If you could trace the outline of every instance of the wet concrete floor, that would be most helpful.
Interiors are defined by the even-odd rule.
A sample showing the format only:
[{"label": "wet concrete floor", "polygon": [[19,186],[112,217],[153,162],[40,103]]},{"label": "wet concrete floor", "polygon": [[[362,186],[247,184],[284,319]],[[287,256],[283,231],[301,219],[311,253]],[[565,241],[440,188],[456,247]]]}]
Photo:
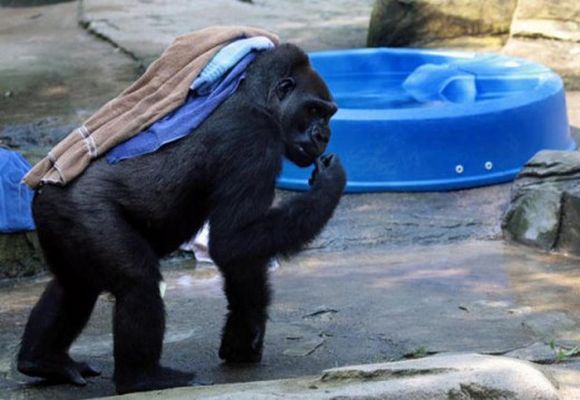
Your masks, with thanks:
[{"label": "wet concrete floor", "polygon": [[99,107],[124,89],[138,76],[139,64],[109,44],[95,38],[79,27],[77,19],[77,1],[53,5],[10,8],[0,7],[0,144],[19,151],[34,163],[44,156],[53,145],[84,121]]},{"label": "wet concrete floor", "polygon": [[[501,354],[540,342],[569,346],[580,344],[580,272],[577,260],[542,254],[496,241],[469,240],[452,244],[401,248],[397,250],[376,248],[347,251],[310,251],[294,259],[282,262],[282,267],[271,273],[275,293],[265,343],[264,361],[259,365],[233,368],[223,365],[216,355],[225,307],[221,278],[212,267],[196,267],[188,258],[171,260],[164,273],[168,284],[166,299],[168,318],[164,362],[172,367],[195,370],[200,380],[213,383],[236,382],[294,377],[316,373],[323,369],[336,366],[392,360],[437,352],[466,351]],[[87,329],[73,348],[72,353],[78,359],[90,360],[103,370],[103,375],[82,388],[66,385],[48,386],[14,372],[13,358],[27,314],[43,288],[46,277],[5,286],[0,292],[0,397],[11,399],[59,399],[86,398],[113,394],[112,373],[111,301],[105,296],[101,298]]]}]

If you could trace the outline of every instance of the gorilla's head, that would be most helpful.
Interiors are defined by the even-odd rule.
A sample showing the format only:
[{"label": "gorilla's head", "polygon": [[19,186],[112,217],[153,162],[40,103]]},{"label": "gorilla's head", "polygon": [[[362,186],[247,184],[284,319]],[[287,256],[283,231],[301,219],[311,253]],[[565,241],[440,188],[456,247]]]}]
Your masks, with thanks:
[{"label": "gorilla's head", "polygon": [[337,107],[333,100],[328,88],[320,76],[311,66],[307,55],[297,46],[290,44],[284,44],[265,54],[255,62],[257,68],[261,76],[262,83],[268,83],[268,96],[267,107],[278,120],[282,131],[282,138],[284,142],[285,156],[292,162],[301,167],[310,166],[326,150],[330,137],[329,120],[337,112]]},{"label": "gorilla's head", "polygon": [[305,62],[299,64],[286,76],[277,81],[275,91],[280,103],[281,115],[281,122],[285,145],[285,153],[287,158],[299,166],[304,167],[310,165],[326,150],[330,137],[329,119],[336,113],[337,108],[326,85],[317,72],[313,70],[306,57]]}]

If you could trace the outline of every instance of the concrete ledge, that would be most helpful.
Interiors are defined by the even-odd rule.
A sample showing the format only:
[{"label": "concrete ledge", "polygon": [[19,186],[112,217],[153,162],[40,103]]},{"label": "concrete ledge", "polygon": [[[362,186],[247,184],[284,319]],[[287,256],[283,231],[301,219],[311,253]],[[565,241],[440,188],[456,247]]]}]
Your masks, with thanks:
[{"label": "concrete ledge", "polygon": [[250,400],[271,399],[380,399],[434,399],[456,400],[471,399],[517,399],[528,400],[559,399],[558,391],[544,373],[531,363],[499,356],[490,356],[471,353],[447,353],[420,359],[386,363],[343,367],[323,371],[319,376],[294,379],[184,388],[133,394],[119,397],[125,399],[222,399]]}]

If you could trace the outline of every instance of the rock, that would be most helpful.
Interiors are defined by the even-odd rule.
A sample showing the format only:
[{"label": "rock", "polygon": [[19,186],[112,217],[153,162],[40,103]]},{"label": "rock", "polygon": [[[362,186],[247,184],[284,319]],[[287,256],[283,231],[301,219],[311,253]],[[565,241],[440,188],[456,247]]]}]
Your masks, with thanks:
[{"label": "rock", "polygon": [[576,0],[519,0],[512,25],[512,35],[516,36],[535,37],[542,37],[580,42],[580,3]]},{"label": "rock", "polygon": [[504,354],[504,356],[532,362],[541,363],[545,364],[548,363],[552,363],[556,361],[556,352],[547,344],[540,342],[536,342],[529,346],[522,348],[513,350],[509,352]]},{"label": "rock", "polygon": [[[511,37],[507,43],[501,51],[501,53],[511,56],[530,59],[550,67],[560,75],[564,81],[568,97],[574,91],[580,90],[580,43],[568,41],[517,36]],[[579,125],[573,121],[575,107],[570,107],[569,116],[572,125]]]},{"label": "rock", "polygon": [[[357,381],[361,382],[372,381],[382,381],[386,383],[377,397],[383,399],[399,398],[412,399],[507,399],[558,399],[557,391],[547,377],[530,363],[503,357],[464,353],[448,353],[415,360],[337,368],[324,371],[320,381],[330,383]],[[361,398],[362,396],[348,396],[344,398]]]},{"label": "rock", "polygon": [[509,400],[514,399],[554,400],[559,398],[557,390],[548,378],[535,366],[527,362],[504,357],[457,353],[438,355],[416,360],[343,367],[323,371],[320,376],[283,380],[241,383],[189,388],[181,388],[130,395],[125,397],[144,400],[162,398],[175,400],[192,398],[201,399],[285,399],[376,399],[390,400],[399,399],[430,399],[434,400],[495,399]]},{"label": "rock", "polygon": [[503,218],[502,227],[505,237],[510,240],[540,248],[547,251],[555,251],[567,254],[580,255],[580,190],[578,186],[580,179],[580,152],[550,151],[541,151],[528,162],[521,171],[513,185],[511,202]]},{"label": "rock", "polygon": [[580,382],[580,361],[575,361],[571,362],[561,363],[551,365],[546,367],[547,371],[556,379],[560,387],[560,394],[562,399],[580,399],[580,385],[577,383]]},{"label": "rock", "polygon": [[563,193],[562,198],[559,238],[557,246],[559,251],[563,253],[579,255],[580,253],[580,188],[572,188]]},{"label": "rock", "polygon": [[504,232],[508,239],[540,248],[544,250],[549,251],[553,249],[558,236],[560,216],[561,214],[561,203],[562,193],[555,188],[549,186],[545,188],[538,188],[520,195],[516,194],[506,214],[503,226]]},{"label": "rock", "polygon": [[26,233],[0,234],[0,279],[5,278],[13,278],[33,275],[43,270],[44,265],[38,240],[35,233],[31,232]]},{"label": "rock", "polygon": [[490,47],[499,48],[504,44],[509,36],[511,21],[518,0],[498,0],[482,2],[477,0],[456,1],[452,0],[377,0],[372,11],[368,37],[368,46],[416,46],[439,47],[447,46]]}]

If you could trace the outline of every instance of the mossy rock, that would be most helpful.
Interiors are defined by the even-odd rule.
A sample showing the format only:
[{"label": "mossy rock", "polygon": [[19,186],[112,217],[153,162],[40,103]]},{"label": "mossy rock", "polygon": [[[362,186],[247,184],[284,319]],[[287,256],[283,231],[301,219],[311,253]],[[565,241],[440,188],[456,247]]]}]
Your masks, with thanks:
[{"label": "mossy rock", "polygon": [[4,234],[0,234],[0,279],[5,278],[14,278],[34,275],[44,270],[44,263],[37,237],[35,232],[22,232],[24,233]]},{"label": "mossy rock", "polygon": [[502,228],[506,239],[546,250],[580,257],[580,152],[576,151],[572,152],[547,150],[540,152],[527,163],[518,176],[513,186],[512,195],[512,200],[503,219]]}]

